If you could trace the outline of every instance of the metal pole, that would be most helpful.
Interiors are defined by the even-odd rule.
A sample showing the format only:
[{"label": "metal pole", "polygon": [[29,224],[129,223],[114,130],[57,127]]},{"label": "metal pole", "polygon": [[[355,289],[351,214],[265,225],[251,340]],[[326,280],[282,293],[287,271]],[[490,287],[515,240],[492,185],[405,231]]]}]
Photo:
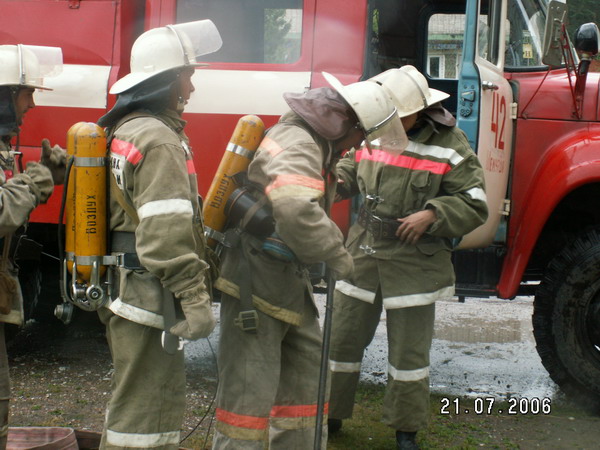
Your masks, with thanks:
[{"label": "metal pole", "polygon": [[328,269],[326,303],[323,330],[323,340],[321,358],[320,373],[318,391],[318,397],[316,423],[314,446],[314,450],[320,450],[321,448],[324,408],[327,384],[328,366],[330,339],[333,307],[333,301],[335,285],[335,279],[332,273]]}]

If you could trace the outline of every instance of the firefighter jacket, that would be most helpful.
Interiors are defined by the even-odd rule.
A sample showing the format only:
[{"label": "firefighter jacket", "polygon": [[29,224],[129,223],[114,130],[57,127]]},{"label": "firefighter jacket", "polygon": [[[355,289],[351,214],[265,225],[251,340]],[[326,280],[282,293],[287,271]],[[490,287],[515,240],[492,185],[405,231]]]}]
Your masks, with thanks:
[{"label": "firefighter jacket", "polygon": [[270,129],[260,145],[248,169],[248,180],[262,187],[272,209],[276,232],[296,256],[292,262],[281,261],[262,252],[262,241],[243,232],[240,246],[228,250],[222,257],[221,276],[215,287],[238,299],[240,278],[247,275],[240,273],[238,262],[241,251],[250,265],[253,300],[254,306],[266,314],[296,326],[301,323],[305,298],[312,298],[312,286],[308,276],[307,265],[324,261],[333,270],[347,277],[352,267],[351,257],[343,246],[343,234],[327,215],[335,193],[335,165],[337,161],[332,144],[313,131],[299,116],[289,111]]},{"label": "firefighter jacket", "polygon": [[205,282],[205,272],[208,267],[205,256],[205,244],[196,176],[191,149],[183,129],[186,123],[172,110],[156,115],[140,112],[131,113],[121,119],[110,134],[110,153],[112,174],[127,203],[135,208],[138,217],[133,217],[119,205],[115,195],[110,196],[110,228],[112,232],[129,232],[135,235],[134,247],[143,270],[132,268],[119,268],[118,298],[114,293],[109,309],[115,314],[140,324],[163,329],[163,286],[178,298],[206,289]]},{"label": "firefighter jacket", "polygon": [[[47,194],[52,191],[52,178],[49,170],[37,163],[30,163],[26,171],[22,173],[17,172],[14,156],[10,153],[11,149],[9,141],[10,136],[0,137],[0,190],[0,235],[2,239],[0,247],[1,253],[7,239],[11,241],[16,230],[27,223],[30,214],[37,205],[47,199]],[[17,324],[21,324],[23,319],[23,300],[18,284],[17,271],[11,258],[6,263],[7,272],[1,271],[13,280],[8,282],[15,287],[12,296],[12,311],[7,314],[0,314],[0,322],[5,322]],[[5,286],[1,278],[5,275],[0,275],[0,286]],[[39,189],[42,184],[45,188],[43,192]]]},{"label": "firefighter jacket", "polygon": [[[361,194],[368,216],[377,218],[372,222],[375,232],[379,219],[391,221],[428,208],[434,208],[437,219],[415,245],[403,243],[393,236],[384,239],[357,222],[351,227],[346,244],[355,261],[366,256],[386,263],[389,270],[381,269],[379,276],[386,308],[400,307],[431,303],[437,299],[454,295],[454,271],[450,259],[451,251],[461,237],[485,222],[488,213],[484,185],[483,169],[460,128],[426,122],[411,137],[407,149],[398,156],[375,148],[370,155],[366,148],[349,151],[337,165],[339,178],[346,194]],[[376,292],[360,292],[361,287],[347,280],[338,283],[335,288],[351,296],[364,296],[366,301],[372,301]],[[419,299],[409,297],[424,293],[432,294]]]}]

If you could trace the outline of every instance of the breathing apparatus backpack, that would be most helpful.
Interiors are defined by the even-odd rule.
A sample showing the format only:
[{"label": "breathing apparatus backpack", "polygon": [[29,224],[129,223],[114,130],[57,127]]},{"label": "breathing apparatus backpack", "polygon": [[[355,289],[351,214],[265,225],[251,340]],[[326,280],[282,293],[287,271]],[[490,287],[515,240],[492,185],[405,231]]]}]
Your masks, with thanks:
[{"label": "breathing apparatus backpack", "polygon": [[[107,179],[108,175],[106,152],[106,136],[104,130],[95,123],[79,122],[70,128],[67,135],[67,153],[70,157],[67,166],[59,222],[65,224],[64,239],[64,252],[61,232],[59,232],[59,250],[61,254],[61,292],[64,303],[56,307],[55,315],[65,323],[69,323],[73,313],[73,305],[87,311],[94,311],[105,305],[108,301],[107,289],[111,279],[105,283],[101,281],[106,272],[107,266],[116,263],[116,258],[107,255],[108,207]],[[70,272],[71,283],[67,280]]]},{"label": "breathing apparatus backpack", "polygon": [[[236,219],[240,219],[241,206],[250,210],[256,203],[245,181],[244,175],[263,137],[265,129],[263,122],[257,115],[247,115],[240,118],[233,132],[207,194],[203,207],[203,216],[205,228],[205,233],[208,238],[208,245],[213,249],[219,244],[226,245],[225,229]],[[268,226],[269,219],[263,209],[259,214],[259,221]],[[256,224],[256,219],[251,222]]]},{"label": "breathing apparatus backpack", "polygon": [[262,188],[251,183],[247,177],[247,170],[264,136],[265,128],[261,119],[253,114],[240,118],[227,146],[215,176],[209,189],[203,209],[205,229],[205,234],[209,238],[208,245],[213,248],[219,244],[223,246],[232,246],[237,240],[235,234],[243,230],[263,240],[262,250],[270,256],[283,261],[291,261],[296,257],[275,232],[275,225],[270,206]]}]

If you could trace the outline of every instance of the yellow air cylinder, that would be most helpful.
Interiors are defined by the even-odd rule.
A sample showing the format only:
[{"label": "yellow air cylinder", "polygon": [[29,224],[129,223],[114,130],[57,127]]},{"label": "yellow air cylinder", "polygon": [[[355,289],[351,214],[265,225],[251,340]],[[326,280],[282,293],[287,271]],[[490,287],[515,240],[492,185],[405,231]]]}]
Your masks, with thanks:
[{"label": "yellow air cylinder", "polygon": [[[240,118],[231,137],[206,197],[203,208],[204,225],[208,228],[208,236],[211,237],[211,231],[222,232],[226,223],[225,206],[227,200],[236,187],[231,177],[237,173],[246,171],[263,137],[264,131],[264,122],[256,115],[247,115]],[[214,248],[217,242],[209,237],[208,245]]]},{"label": "yellow air cylinder", "polygon": [[[105,161],[106,149],[106,137],[102,128],[94,123],[82,123],[75,130],[73,139],[75,160],[74,165],[75,215],[74,249],[77,263],[77,277],[86,282],[90,281],[92,275],[102,276],[106,268],[101,265],[102,257],[107,253],[107,188],[106,184],[107,176],[107,169]],[[98,271],[93,274],[95,262]]]},{"label": "yellow air cylinder", "polygon": [[[73,261],[75,249],[75,224],[74,171],[75,173],[74,166],[72,166],[69,176],[67,190],[65,208],[65,257],[67,260],[68,271],[72,273]],[[75,150],[75,136],[79,127],[83,125],[83,121],[73,125],[69,130],[67,134],[67,153],[71,158],[74,154]]]}]

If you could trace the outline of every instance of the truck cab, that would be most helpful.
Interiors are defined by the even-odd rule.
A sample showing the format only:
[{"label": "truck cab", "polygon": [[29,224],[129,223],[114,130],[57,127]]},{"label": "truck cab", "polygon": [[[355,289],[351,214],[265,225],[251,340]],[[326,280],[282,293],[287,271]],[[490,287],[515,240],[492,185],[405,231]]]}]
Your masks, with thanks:
[{"label": "truck cab", "polygon": [[[533,324],[539,355],[554,381],[567,393],[600,404],[600,214],[596,205],[600,192],[599,73],[588,72],[591,57],[598,49],[597,27],[592,24],[576,33],[575,48],[566,27],[566,4],[545,0],[354,0],[351,7],[343,0],[0,0],[0,9],[7,18],[0,33],[0,43],[60,46],[63,50],[65,69],[53,82],[55,91],[35,93],[38,107],[28,113],[19,141],[26,160],[39,158],[40,140],[45,137],[65,147],[67,130],[76,122],[98,120],[116,101],[107,89],[128,72],[131,43],[145,30],[163,25],[211,18],[224,38],[221,50],[206,57],[208,67],[196,70],[193,80],[197,90],[185,110],[186,130],[194,151],[201,194],[206,193],[237,120],[245,114],[258,114],[269,127],[288,109],[281,95],[327,85],[321,72],[332,73],[345,84],[363,80],[391,68],[412,64],[427,76],[430,86],[452,95],[443,105],[457,117],[484,169],[489,210],[488,222],[463,238],[453,254],[458,298],[535,296]],[[50,287],[58,272],[56,237],[61,191],[59,187],[50,202],[33,213],[27,235],[44,245],[44,251],[27,259],[28,273],[41,273],[47,281],[32,287],[30,303],[59,303],[60,298]],[[333,217],[344,231],[352,220],[352,202],[346,201],[334,208]],[[23,285],[33,286],[24,276]]]}]

